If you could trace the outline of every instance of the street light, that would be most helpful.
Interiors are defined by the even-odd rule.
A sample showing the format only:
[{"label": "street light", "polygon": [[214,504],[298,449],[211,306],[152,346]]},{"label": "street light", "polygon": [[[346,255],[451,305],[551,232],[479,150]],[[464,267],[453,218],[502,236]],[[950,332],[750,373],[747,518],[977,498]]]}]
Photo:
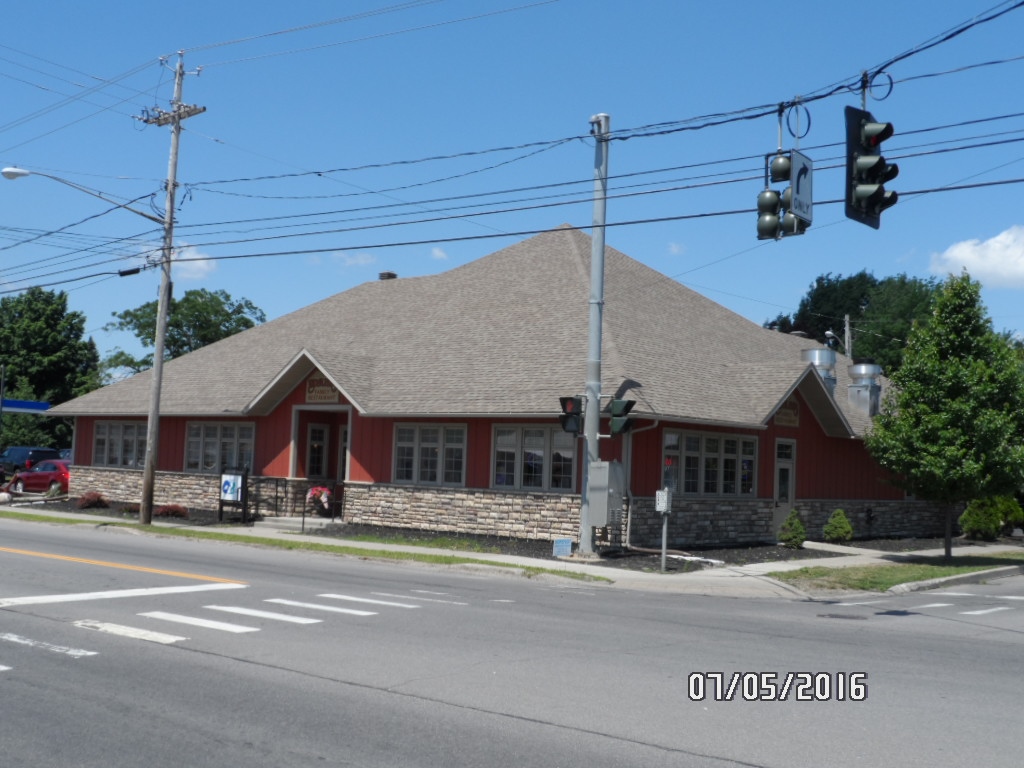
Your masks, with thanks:
[{"label": "street light", "polygon": [[118,207],[125,209],[163,226],[166,220],[110,199],[101,193],[79,185],[66,179],[37,171],[33,171],[17,167],[5,167],[0,172],[5,179],[14,180],[32,175],[44,177],[58,182],[110,203]]},{"label": "street light", "polygon": [[163,229],[163,240],[161,252],[161,283],[158,297],[150,403],[147,419],[147,440],[139,514],[139,523],[145,525],[151,524],[152,517],[159,434],[159,413],[167,320],[171,299],[171,263],[173,239],[173,214],[176,182],[175,177],[177,154],[177,132],[175,132],[169,165],[169,175],[167,183],[165,215],[163,219],[109,199],[100,193],[56,176],[15,167],[7,167],[0,170],[0,175],[9,180],[14,180],[31,175],[42,176],[91,195],[125,209],[161,225]]}]

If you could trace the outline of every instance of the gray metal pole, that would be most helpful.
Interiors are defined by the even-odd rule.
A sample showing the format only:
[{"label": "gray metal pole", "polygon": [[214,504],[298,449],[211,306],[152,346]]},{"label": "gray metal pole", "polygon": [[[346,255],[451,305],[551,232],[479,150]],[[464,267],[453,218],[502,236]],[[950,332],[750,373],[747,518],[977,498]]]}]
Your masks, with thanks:
[{"label": "gray metal pole", "polygon": [[601,113],[590,118],[591,131],[595,138],[594,199],[592,238],[590,295],[589,304],[588,354],[586,377],[584,427],[585,459],[581,499],[580,529],[578,553],[582,558],[594,556],[593,528],[590,522],[591,477],[590,464],[599,460],[599,433],[601,397],[602,330],[604,285],[605,234],[610,120],[609,115]]},{"label": "gray metal pole", "polygon": [[176,69],[171,122],[172,134],[165,202],[163,243],[161,253],[161,282],[158,297],[150,403],[147,421],[146,451],[139,516],[140,524],[151,525],[154,500],[156,466],[158,459],[159,433],[159,419],[167,320],[171,305],[172,293],[171,275],[176,178],[181,117],[180,111],[184,73],[183,55],[180,53]]}]

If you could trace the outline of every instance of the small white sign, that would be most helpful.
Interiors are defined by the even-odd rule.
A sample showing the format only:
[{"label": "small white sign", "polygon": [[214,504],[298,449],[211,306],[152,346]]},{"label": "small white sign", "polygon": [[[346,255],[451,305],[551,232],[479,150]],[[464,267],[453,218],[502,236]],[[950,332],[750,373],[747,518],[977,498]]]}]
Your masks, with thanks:
[{"label": "small white sign", "polygon": [[656,511],[665,514],[669,513],[671,510],[671,498],[672,494],[669,488],[656,491]]}]

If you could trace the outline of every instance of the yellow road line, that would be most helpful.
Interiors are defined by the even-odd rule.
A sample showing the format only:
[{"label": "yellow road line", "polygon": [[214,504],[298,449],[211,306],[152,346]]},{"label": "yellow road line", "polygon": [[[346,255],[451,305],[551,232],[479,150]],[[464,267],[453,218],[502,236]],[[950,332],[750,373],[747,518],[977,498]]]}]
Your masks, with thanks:
[{"label": "yellow road line", "polygon": [[88,559],[48,553],[2,547],[0,547],[0,552],[24,555],[84,564],[142,572],[212,582],[242,584],[247,584],[244,581],[159,569],[113,562]]}]

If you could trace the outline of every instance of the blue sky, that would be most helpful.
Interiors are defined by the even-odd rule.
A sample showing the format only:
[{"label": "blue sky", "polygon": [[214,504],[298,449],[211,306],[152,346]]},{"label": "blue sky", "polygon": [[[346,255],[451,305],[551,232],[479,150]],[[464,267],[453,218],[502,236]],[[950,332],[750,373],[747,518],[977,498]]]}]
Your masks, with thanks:
[{"label": "blue sky", "polygon": [[[185,54],[184,102],[208,110],[184,122],[178,169],[175,295],[199,286],[250,299],[272,319],[393,270],[404,278],[446,271],[564,222],[587,229],[591,223],[594,153],[588,120],[598,112],[612,116],[607,243],[757,323],[794,309],[820,273],[937,276],[967,269],[981,285],[995,329],[1024,331],[1024,210],[1021,185],[993,183],[1024,178],[1024,7],[966,29],[1018,2],[893,0],[872,17],[857,3],[651,0],[419,0],[159,3],[52,1],[4,4],[0,68],[0,166],[17,166],[56,176],[160,216],[171,134],[134,118],[170,104],[177,51]],[[117,347],[139,352],[133,336],[102,330],[113,313],[156,299],[159,269],[124,278],[106,273],[144,264],[161,240],[154,223],[44,177],[0,181],[0,292],[41,285],[65,291],[105,356]],[[859,105],[858,75],[897,59],[878,80],[866,107],[897,130],[884,152],[901,173],[888,187],[902,194],[877,231],[843,217],[843,109]],[[763,187],[763,156],[779,146],[779,124],[772,105],[799,102],[784,122],[782,147],[800,149],[814,161],[814,224],[805,236],[757,241],[755,199]]]}]

